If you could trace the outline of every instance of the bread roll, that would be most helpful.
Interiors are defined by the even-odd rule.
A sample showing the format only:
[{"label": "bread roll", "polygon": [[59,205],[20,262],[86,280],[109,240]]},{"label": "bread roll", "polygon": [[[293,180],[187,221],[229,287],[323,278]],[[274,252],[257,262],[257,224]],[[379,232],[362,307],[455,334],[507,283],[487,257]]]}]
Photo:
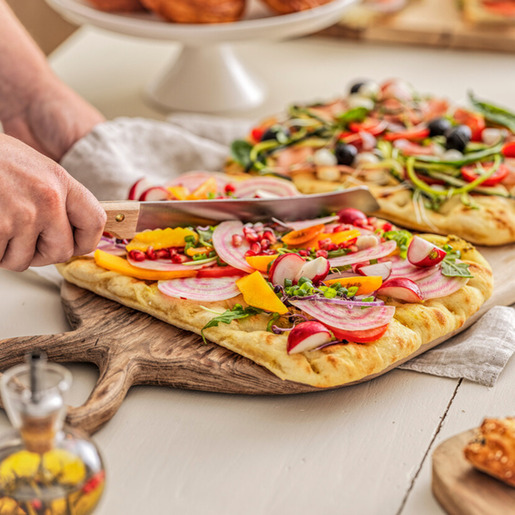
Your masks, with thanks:
[{"label": "bread roll", "polygon": [[140,11],[145,8],[139,0],[89,0],[92,5],[96,8],[103,11],[114,12],[123,12]]},{"label": "bread roll", "polygon": [[328,3],[333,0],[263,0],[266,5],[267,5],[274,11],[281,14],[287,14],[300,11],[311,9]]},{"label": "bread roll", "polygon": [[142,0],[143,4],[149,9],[157,13],[167,20],[178,23],[219,23],[236,21],[240,19],[245,9],[245,0]]}]

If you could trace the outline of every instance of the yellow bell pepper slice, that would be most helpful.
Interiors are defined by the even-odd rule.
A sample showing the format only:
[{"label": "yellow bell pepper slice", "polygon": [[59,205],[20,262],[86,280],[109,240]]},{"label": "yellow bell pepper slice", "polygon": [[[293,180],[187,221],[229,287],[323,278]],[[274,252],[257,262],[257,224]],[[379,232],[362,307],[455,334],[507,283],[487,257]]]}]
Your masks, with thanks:
[{"label": "yellow bell pepper slice", "polygon": [[269,264],[275,260],[280,254],[275,254],[273,255],[268,255],[246,256],[245,258],[248,264],[254,269],[267,274],[268,270]]},{"label": "yellow bell pepper slice", "polygon": [[175,228],[158,229],[150,231],[145,231],[137,234],[126,247],[127,251],[136,250],[144,252],[151,246],[155,250],[172,247],[184,247],[186,244],[185,238],[189,236],[193,236],[195,243],[198,239],[198,235],[193,231],[186,228],[179,227]]},{"label": "yellow bell pepper slice", "polygon": [[190,193],[190,192],[186,187],[182,186],[171,186],[167,188],[167,189],[173,199],[180,200],[186,200]]},{"label": "yellow bell pepper slice", "polygon": [[210,196],[216,196],[218,187],[215,177],[210,177],[193,191],[188,197],[189,200],[193,200],[206,199],[210,198]]},{"label": "yellow bell pepper slice", "polygon": [[361,234],[359,230],[355,229],[350,230],[342,231],[334,233],[323,233],[318,236],[318,240],[329,239],[333,243],[338,245],[339,244],[344,243],[352,239],[357,238]]},{"label": "yellow bell pepper slice", "polygon": [[269,311],[284,314],[288,312],[288,308],[283,303],[276,295],[259,271],[256,271],[236,281],[236,284],[238,288],[243,295],[245,302],[251,306],[263,309]]},{"label": "yellow bell pepper slice", "polygon": [[351,277],[341,278],[329,280],[325,280],[324,283],[328,286],[335,283],[339,283],[346,288],[355,287],[359,287],[355,295],[366,295],[371,293],[377,290],[381,286],[383,281],[381,276],[363,276],[361,277]]},{"label": "yellow bell pepper slice", "polygon": [[127,260],[119,256],[116,256],[97,249],[94,254],[94,259],[96,264],[101,267],[121,274],[127,276],[139,279],[152,281],[167,280],[186,277],[192,277],[198,274],[196,270],[163,271],[142,269],[131,265]]}]

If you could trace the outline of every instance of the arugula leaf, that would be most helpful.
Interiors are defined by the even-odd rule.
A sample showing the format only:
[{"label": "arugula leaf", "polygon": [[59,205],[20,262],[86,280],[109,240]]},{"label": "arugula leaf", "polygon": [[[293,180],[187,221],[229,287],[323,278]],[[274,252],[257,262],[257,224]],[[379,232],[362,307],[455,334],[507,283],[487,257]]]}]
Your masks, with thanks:
[{"label": "arugula leaf", "polygon": [[212,319],[203,327],[201,331],[201,335],[205,343],[207,343],[205,337],[203,333],[205,329],[217,326],[221,323],[230,324],[233,320],[247,318],[264,312],[262,309],[249,306],[245,308],[240,304],[236,304],[232,309],[228,309],[223,313],[216,317]]},{"label": "arugula leaf", "polygon": [[345,126],[352,122],[356,121],[360,122],[365,119],[369,111],[366,107],[356,107],[345,112],[337,116],[338,122]]},{"label": "arugula leaf", "polygon": [[252,161],[250,157],[250,153],[252,148],[252,144],[247,141],[243,140],[236,140],[232,142],[230,149],[230,154],[233,159],[245,169],[249,168],[252,164]]},{"label": "arugula leaf", "polygon": [[469,92],[469,98],[474,108],[484,116],[488,120],[508,128],[513,132],[515,132],[515,114],[507,109],[487,102],[481,101],[474,96],[472,92]]},{"label": "arugula leaf", "polygon": [[470,272],[468,264],[462,262],[458,263],[457,261],[461,256],[460,251],[453,250],[452,246],[448,245],[444,245],[443,250],[447,251],[447,254],[441,264],[442,267],[441,270],[442,275],[449,277],[457,277],[472,278],[474,277]]},{"label": "arugula leaf", "polygon": [[407,250],[410,242],[412,238],[412,234],[406,230],[396,230],[394,231],[389,231],[385,232],[383,236],[388,240],[393,240],[396,242],[400,252],[400,256],[405,260],[407,256]]}]

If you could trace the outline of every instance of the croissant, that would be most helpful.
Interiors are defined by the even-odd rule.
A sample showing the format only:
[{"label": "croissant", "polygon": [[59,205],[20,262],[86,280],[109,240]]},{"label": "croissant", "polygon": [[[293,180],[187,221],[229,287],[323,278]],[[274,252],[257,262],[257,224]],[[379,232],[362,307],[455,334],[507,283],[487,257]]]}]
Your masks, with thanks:
[{"label": "croissant", "polygon": [[178,23],[219,23],[237,21],[242,15],[245,8],[245,0],[142,0],[142,3],[149,9],[157,13],[167,20]]},{"label": "croissant", "polygon": [[89,0],[92,5],[98,9],[103,11],[116,12],[121,12],[140,11],[145,8],[139,0]]},{"label": "croissant", "polygon": [[479,429],[477,438],[468,444],[464,450],[465,458],[476,468],[501,480],[511,486],[515,487],[515,417],[509,417],[502,419],[485,419]]},{"label": "croissant", "polygon": [[287,14],[300,11],[311,9],[328,3],[333,0],[263,0],[264,3],[274,11],[281,14]]}]

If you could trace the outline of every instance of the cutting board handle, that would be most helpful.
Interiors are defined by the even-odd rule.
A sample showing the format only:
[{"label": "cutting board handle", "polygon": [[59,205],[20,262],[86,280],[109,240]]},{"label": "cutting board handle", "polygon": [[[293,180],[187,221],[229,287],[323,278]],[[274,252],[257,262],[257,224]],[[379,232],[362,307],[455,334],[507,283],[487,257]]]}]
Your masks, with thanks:
[{"label": "cutting board handle", "polygon": [[136,201],[103,201],[101,204],[107,214],[107,218],[104,231],[109,233],[120,239],[130,239],[136,234],[138,220],[140,212],[140,203]]}]

